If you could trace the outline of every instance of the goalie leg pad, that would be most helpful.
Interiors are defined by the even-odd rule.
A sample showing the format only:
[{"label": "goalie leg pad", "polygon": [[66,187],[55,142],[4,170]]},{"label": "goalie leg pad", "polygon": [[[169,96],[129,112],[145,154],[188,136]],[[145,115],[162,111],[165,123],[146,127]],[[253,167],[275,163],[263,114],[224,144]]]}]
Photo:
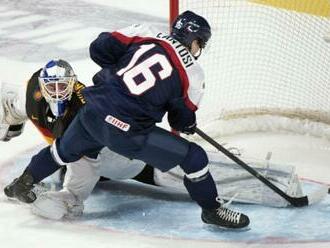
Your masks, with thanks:
[{"label": "goalie leg pad", "polygon": [[73,193],[78,199],[82,200],[86,200],[91,193],[95,185],[98,181],[100,177],[100,159],[91,159],[86,157],[82,157],[81,159],[75,162],[70,163],[67,167],[67,172],[64,179],[63,188]]},{"label": "goalie leg pad", "polygon": [[32,205],[32,213],[42,217],[55,220],[59,220],[63,218],[74,218],[82,215],[84,207],[83,202],[79,200],[70,192],[66,190],[64,190],[57,192],[48,192],[42,193]]}]

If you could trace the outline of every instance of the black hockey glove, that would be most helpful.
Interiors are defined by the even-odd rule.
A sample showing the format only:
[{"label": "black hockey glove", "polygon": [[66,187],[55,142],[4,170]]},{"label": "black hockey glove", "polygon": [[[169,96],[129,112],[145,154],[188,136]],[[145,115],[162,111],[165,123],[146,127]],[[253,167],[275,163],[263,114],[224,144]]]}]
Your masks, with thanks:
[{"label": "black hockey glove", "polygon": [[168,112],[168,121],[171,127],[176,130],[182,132],[186,134],[192,134],[195,132],[196,124],[196,116],[195,112],[191,110],[184,104],[184,100],[181,98],[179,98],[172,101],[172,106],[170,110]]},{"label": "black hockey glove", "polygon": [[182,132],[185,134],[190,135],[194,134],[197,126],[197,124],[195,123],[191,125],[183,128]]}]

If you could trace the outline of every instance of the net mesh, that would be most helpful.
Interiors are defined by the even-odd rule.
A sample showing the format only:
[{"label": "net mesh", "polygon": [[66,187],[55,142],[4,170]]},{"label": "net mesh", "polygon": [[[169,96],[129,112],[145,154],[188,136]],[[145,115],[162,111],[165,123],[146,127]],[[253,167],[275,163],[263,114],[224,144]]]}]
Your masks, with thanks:
[{"label": "net mesh", "polygon": [[[306,127],[307,122],[324,127],[330,125],[330,44],[323,39],[330,27],[330,19],[323,13],[329,13],[323,8],[329,8],[330,4],[322,6],[322,13],[317,12],[319,1],[292,1],[300,4],[297,9],[280,8],[279,6],[262,4],[255,2],[284,2],[282,1],[208,0],[179,0],[179,12],[189,9],[205,17],[209,21],[212,29],[211,49],[199,59],[206,73],[206,92],[197,115],[200,126],[216,125],[218,132],[225,135],[228,129],[224,127],[224,123],[242,118],[257,118],[256,125],[262,125],[261,129],[276,125],[274,120],[291,119],[302,121],[302,125],[307,133],[314,128]],[[254,125],[245,125],[244,130],[249,126],[253,129],[259,129]],[[297,124],[290,129],[297,130]],[[302,11],[313,9],[315,12]],[[229,129],[234,130],[231,123]],[[268,121],[264,122],[265,116]],[[276,124],[280,127],[284,125]]]}]

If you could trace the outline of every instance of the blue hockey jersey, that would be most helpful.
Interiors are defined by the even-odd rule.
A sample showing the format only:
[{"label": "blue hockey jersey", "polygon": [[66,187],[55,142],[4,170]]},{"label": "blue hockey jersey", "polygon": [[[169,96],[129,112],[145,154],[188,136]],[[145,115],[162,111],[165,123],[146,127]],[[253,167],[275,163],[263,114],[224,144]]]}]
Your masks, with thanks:
[{"label": "blue hockey jersey", "polygon": [[[125,29],[110,33],[101,33],[96,40],[90,44],[90,57],[103,68],[93,77],[94,86],[85,88],[83,92],[90,109],[101,115],[104,120],[124,131],[146,132],[154,126],[156,122],[160,122],[166,112],[176,112],[183,122],[185,117],[197,110],[200,101],[204,90],[204,75],[202,69],[195,59],[184,46],[167,34],[161,33],[152,34],[148,27],[141,25],[134,25]],[[174,122],[169,124],[173,126]]]}]

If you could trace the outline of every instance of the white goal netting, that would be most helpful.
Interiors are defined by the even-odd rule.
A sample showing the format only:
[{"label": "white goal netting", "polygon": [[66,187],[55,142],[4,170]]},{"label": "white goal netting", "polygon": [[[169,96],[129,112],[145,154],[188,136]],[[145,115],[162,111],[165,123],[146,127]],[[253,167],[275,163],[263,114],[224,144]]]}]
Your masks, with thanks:
[{"label": "white goal netting", "polygon": [[245,0],[179,0],[179,12],[189,9],[207,18],[211,25],[213,34],[208,53],[201,57],[201,61],[206,73],[206,92],[198,113],[199,125],[209,132],[213,132],[212,136],[223,135],[240,132],[267,130],[283,130],[330,138],[330,44],[323,39],[330,29],[330,1],[318,0],[319,1],[299,0],[292,1],[272,0],[249,1]]}]

